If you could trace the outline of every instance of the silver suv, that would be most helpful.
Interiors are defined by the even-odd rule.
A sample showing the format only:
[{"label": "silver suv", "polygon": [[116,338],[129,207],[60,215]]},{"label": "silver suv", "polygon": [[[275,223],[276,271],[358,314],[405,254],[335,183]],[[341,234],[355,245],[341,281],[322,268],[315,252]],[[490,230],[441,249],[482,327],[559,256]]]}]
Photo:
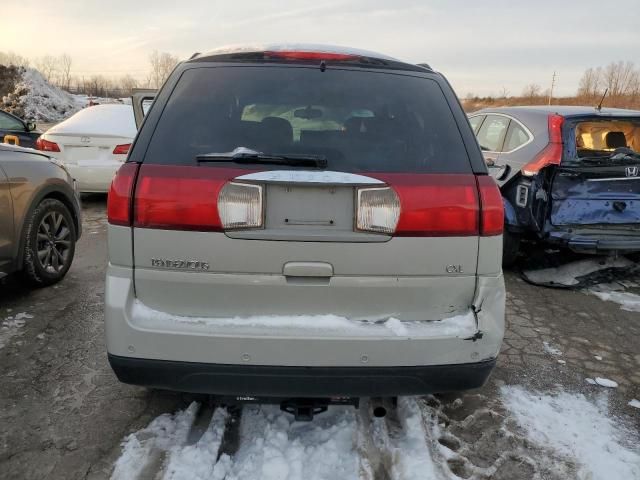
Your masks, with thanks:
[{"label": "silver suv", "polygon": [[[445,77],[425,66],[415,66],[375,53],[332,48],[275,46],[262,49],[222,50],[196,55],[178,66],[153,101],[125,163],[113,181],[108,200],[109,265],[106,280],[106,334],[110,364],[122,382],[161,388],[229,396],[322,397],[392,396],[467,389],[482,386],[493,368],[503,338],[505,293],[501,267],[503,208],[500,192],[487,171],[482,154],[460,104]],[[140,117],[148,94],[136,98],[135,110]]]}]

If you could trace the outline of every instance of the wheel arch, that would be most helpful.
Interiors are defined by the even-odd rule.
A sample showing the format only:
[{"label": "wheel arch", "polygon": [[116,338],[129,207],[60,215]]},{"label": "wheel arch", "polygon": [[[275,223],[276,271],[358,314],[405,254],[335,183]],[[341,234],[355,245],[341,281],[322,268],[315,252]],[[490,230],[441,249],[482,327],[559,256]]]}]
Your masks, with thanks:
[{"label": "wheel arch", "polygon": [[76,240],[80,237],[81,231],[81,221],[79,212],[73,199],[73,191],[66,192],[64,188],[57,184],[47,184],[35,193],[32,198],[28,208],[22,218],[18,229],[19,233],[18,251],[15,260],[15,270],[20,270],[24,260],[25,244],[25,230],[27,227],[27,221],[41,202],[47,199],[54,199],[60,201],[68,209],[73,220],[76,233]]}]

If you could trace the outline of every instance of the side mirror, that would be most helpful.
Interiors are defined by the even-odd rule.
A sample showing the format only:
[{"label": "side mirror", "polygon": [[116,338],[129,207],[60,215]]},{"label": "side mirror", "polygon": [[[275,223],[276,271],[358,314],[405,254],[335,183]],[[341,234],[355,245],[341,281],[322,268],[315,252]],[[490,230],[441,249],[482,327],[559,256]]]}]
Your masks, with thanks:
[{"label": "side mirror", "polygon": [[30,132],[36,130],[36,123],[32,121],[30,121],[26,123],[26,127],[28,132]]}]

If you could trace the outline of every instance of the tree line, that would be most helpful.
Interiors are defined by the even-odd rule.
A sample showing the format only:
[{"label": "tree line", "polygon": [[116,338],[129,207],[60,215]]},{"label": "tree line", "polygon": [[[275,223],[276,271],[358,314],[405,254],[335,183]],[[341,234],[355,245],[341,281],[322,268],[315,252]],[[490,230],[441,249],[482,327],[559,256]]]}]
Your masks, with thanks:
[{"label": "tree line", "polygon": [[149,56],[149,71],[143,79],[138,79],[129,74],[116,77],[109,77],[98,74],[82,76],[73,74],[73,61],[71,56],[65,53],[58,56],[46,55],[32,59],[10,52],[0,52],[0,65],[20,67],[32,67],[39,71],[47,81],[69,92],[104,97],[122,97],[129,96],[133,88],[159,88],[164,82],[179,61],[178,57],[166,52],[153,51]]}]

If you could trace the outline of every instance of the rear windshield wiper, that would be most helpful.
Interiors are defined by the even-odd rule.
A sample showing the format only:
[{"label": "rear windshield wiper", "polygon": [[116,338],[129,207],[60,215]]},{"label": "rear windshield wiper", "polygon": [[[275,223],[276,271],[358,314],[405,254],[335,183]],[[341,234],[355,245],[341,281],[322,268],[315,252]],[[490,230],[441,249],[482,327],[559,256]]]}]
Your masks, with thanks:
[{"label": "rear windshield wiper", "polygon": [[265,164],[302,167],[323,168],[327,168],[327,161],[326,157],[318,155],[288,154],[267,154],[242,148],[238,148],[231,152],[223,153],[209,153],[197,155],[196,159],[198,163],[231,162],[241,164]]}]

